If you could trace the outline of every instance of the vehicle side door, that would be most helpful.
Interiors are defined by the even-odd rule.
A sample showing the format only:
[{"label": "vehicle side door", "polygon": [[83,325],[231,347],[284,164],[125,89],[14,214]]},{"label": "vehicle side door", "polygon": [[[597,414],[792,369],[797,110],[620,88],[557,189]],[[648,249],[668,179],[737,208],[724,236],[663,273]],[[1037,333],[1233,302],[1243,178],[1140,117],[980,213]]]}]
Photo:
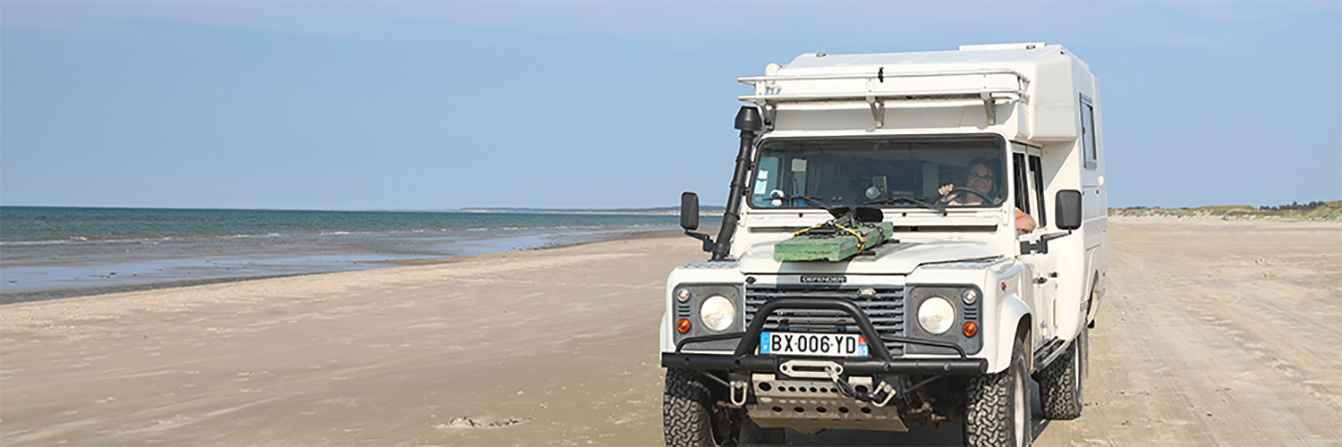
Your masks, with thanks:
[{"label": "vehicle side door", "polygon": [[1018,247],[1021,261],[1031,266],[1033,290],[1033,308],[1036,313],[1034,320],[1037,342],[1055,337],[1055,311],[1057,291],[1056,256],[1050,256],[1040,239],[1046,232],[1048,220],[1044,198],[1042,167],[1039,148],[1018,143],[1013,143],[1011,170],[1012,188],[1012,204],[1035,221],[1035,230],[1017,234]]}]

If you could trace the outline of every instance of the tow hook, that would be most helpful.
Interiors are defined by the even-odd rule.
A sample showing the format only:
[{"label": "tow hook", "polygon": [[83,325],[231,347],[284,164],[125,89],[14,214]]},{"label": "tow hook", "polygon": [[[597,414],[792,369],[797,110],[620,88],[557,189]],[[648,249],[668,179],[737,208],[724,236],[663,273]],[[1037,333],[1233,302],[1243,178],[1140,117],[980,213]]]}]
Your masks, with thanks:
[{"label": "tow hook", "polygon": [[[749,382],[742,380],[732,380],[730,388],[730,398],[733,405],[739,406],[743,406],[746,402],[749,389]],[[738,397],[738,389],[739,391],[739,400]]]}]

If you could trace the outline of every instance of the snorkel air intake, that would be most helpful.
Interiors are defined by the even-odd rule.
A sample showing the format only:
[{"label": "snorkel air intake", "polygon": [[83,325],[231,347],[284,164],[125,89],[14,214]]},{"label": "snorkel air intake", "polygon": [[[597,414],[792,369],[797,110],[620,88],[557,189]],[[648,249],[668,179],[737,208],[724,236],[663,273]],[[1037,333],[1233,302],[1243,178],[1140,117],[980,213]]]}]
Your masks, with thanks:
[{"label": "snorkel air intake", "polygon": [[712,254],[712,260],[722,260],[727,258],[730,252],[731,241],[739,220],[739,212],[745,192],[745,183],[751,168],[751,162],[750,151],[759,132],[763,128],[761,117],[758,108],[751,106],[742,106],[735,119],[735,128],[740,130],[740,144],[725,210],[717,241]]}]

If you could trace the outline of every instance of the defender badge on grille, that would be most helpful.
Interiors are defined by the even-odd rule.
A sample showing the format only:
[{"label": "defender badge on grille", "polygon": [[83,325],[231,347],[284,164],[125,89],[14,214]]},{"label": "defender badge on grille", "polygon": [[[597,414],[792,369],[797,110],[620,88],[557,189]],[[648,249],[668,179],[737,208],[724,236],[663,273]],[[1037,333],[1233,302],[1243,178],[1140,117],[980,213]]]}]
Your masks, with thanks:
[{"label": "defender badge on grille", "polygon": [[841,284],[846,282],[846,277],[843,275],[800,275],[800,282],[805,284],[808,283],[833,284]]}]

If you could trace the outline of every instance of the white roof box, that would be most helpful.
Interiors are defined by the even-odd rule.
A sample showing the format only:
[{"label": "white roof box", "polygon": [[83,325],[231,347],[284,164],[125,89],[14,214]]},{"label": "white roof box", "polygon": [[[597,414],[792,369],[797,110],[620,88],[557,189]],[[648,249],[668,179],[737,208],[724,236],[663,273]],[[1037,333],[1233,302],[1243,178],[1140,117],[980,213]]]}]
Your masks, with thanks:
[{"label": "white roof box", "polygon": [[[888,130],[935,131],[980,130],[991,125],[1035,141],[1065,141],[1079,137],[1079,104],[1082,99],[1099,104],[1094,79],[1085,64],[1060,45],[1040,42],[960,46],[958,51],[935,51],[863,54],[804,53],[785,65],[769,64],[763,76],[738,78],[739,82],[754,86],[754,93],[737,97],[760,108],[767,127],[782,130]],[[869,112],[868,119],[859,119],[858,108]]]},{"label": "white roof box", "polygon": [[1032,50],[1036,48],[1041,48],[1047,45],[1043,42],[1038,42],[1034,43],[1021,43],[999,44],[975,45],[963,45],[959,46],[959,51],[981,51],[1004,50]]}]

